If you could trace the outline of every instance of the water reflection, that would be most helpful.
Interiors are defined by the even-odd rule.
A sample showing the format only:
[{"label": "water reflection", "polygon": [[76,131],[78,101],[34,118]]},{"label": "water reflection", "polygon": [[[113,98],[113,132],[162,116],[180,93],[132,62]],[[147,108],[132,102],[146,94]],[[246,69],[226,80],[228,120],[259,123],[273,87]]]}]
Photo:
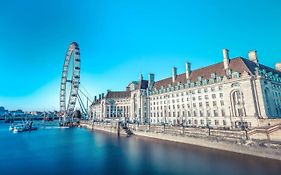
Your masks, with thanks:
[{"label": "water reflection", "polygon": [[6,125],[0,124],[0,174],[93,174],[208,174],[215,175],[225,174],[232,175],[251,174],[259,175],[281,174],[281,162],[272,160],[240,155],[214,150],[201,148],[193,146],[162,141],[154,139],[144,138],[134,136],[129,138],[125,137],[118,138],[115,134],[111,134],[103,132],[91,132],[87,130],[78,128],[68,129],[40,129],[36,132],[13,134],[8,132]]}]

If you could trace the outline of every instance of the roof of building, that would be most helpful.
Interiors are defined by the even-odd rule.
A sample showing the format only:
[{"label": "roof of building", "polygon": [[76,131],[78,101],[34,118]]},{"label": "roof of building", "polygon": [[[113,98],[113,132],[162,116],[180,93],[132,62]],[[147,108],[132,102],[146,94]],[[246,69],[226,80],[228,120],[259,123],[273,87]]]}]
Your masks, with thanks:
[{"label": "roof of building", "polygon": [[[259,63],[258,65],[254,62],[248,59],[246,59],[241,57],[237,57],[229,60],[229,67],[232,71],[241,73],[246,72],[251,75],[254,75],[256,67],[259,67],[259,69],[266,70],[266,72],[272,72],[273,74],[277,74],[281,77],[281,72],[279,71]],[[203,79],[210,79],[213,72],[216,76],[220,76],[221,77],[226,75],[226,71],[224,69],[224,62],[221,62],[201,68],[191,71],[189,80],[192,82],[196,82],[200,76]],[[172,81],[172,77],[168,77],[168,78],[157,81],[154,83],[153,88],[157,88],[158,89],[162,87],[166,87],[170,84],[185,83],[187,82],[185,73],[183,73],[176,76],[176,79],[174,83]],[[106,98],[129,98],[131,94],[131,91],[108,91],[105,97]],[[148,80],[142,80],[140,81],[134,81],[130,82],[133,83],[137,85],[137,89],[147,89],[148,87]],[[93,104],[97,104],[101,102],[101,99],[97,99]]]},{"label": "roof of building", "polygon": [[90,105],[92,106],[93,105],[100,104],[101,103],[101,99],[97,99],[96,101],[92,101],[94,102]]},{"label": "roof of building", "polygon": [[107,95],[106,93],[106,98],[126,98],[130,97],[131,94],[130,91],[108,91]]},{"label": "roof of building", "polygon": [[[198,79],[198,77],[202,77],[202,79],[209,79],[211,78],[211,74],[214,73],[218,76],[224,76],[226,75],[226,71],[224,69],[224,64],[225,63],[222,62],[211,65],[191,71],[190,77],[190,81],[195,83]],[[233,71],[241,73],[246,72],[252,75],[254,74],[255,70],[255,69],[258,65],[252,61],[249,60],[241,57],[236,57],[238,58],[230,59],[229,66],[229,68]],[[167,78],[162,80],[156,81],[153,87],[157,89],[161,88],[161,86],[166,88],[169,84],[185,83],[187,82],[185,73],[184,73],[182,74],[177,75],[174,83],[172,81],[172,77]],[[260,69],[265,69],[266,71],[270,71],[274,73],[279,74],[281,77],[281,72],[261,64],[259,64]]]},{"label": "roof of building", "polygon": [[[244,62],[247,66],[250,71],[254,74],[256,66],[257,67],[258,67],[257,64],[252,61],[248,60],[249,59],[242,58]],[[277,75],[281,76],[281,72],[277,70],[272,68],[259,63],[259,69],[263,70],[263,69],[267,71],[265,72],[272,72],[274,74],[279,74]]]},{"label": "roof of building", "polygon": [[[105,97],[105,98],[109,99],[107,98],[129,98],[131,94],[130,92],[132,91],[108,91]],[[100,104],[102,99],[98,99],[92,103],[92,105],[99,104]]]}]

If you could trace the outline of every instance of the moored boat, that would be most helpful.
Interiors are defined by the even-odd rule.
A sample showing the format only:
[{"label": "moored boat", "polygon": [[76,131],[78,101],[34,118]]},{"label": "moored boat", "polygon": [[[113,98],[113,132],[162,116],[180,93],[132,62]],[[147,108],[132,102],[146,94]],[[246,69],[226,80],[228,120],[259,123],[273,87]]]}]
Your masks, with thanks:
[{"label": "moored boat", "polygon": [[38,128],[34,126],[33,127],[33,122],[29,122],[31,121],[27,122],[24,122],[20,124],[15,124],[17,125],[12,124],[9,128],[9,130],[15,132],[13,133],[28,131],[37,130]]}]

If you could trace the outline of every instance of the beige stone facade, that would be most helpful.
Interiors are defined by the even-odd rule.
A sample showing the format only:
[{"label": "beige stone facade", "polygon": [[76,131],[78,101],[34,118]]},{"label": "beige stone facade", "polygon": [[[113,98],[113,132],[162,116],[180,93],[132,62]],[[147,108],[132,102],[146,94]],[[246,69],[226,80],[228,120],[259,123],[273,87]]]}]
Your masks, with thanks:
[{"label": "beige stone facade", "polygon": [[101,97],[94,102],[91,106],[91,113],[94,120],[99,120],[103,121],[107,119],[117,118],[122,120],[144,124],[146,123],[160,125],[164,124],[177,125],[182,125],[196,127],[204,127],[209,126],[218,128],[222,127],[226,128],[253,127],[261,126],[260,119],[276,118],[280,118],[281,114],[281,73],[278,66],[274,69],[259,63],[257,56],[256,51],[249,52],[249,58],[247,59],[240,57],[230,59],[228,55],[228,50],[224,49],[222,62],[195,70],[191,70],[191,63],[186,63],[186,72],[178,75],[176,67],[172,69],[172,77],[157,81],[154,80],[154,74],[149,74],[148,80],[143,80],[142,76],[136,81],[131,82],[127,87],[126,91],[116,92],[108,92],[105,97]]}]

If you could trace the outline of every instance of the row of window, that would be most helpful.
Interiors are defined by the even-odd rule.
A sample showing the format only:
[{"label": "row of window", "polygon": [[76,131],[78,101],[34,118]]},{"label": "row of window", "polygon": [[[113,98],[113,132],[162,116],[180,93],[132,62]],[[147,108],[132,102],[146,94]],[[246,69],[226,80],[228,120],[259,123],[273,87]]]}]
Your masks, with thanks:
[{"label": "row of window", "polygon": [[[151,112],[150,115],[152,117],[184,117],[206,117],[204,116],[211,117],[211,116],[218,117],[219,115],[219,110],[217,109],[213,109],[215,110],[208,110],[202,111],[204,110],[195,111],[197,110],[192,111],[188,111],[174,112],[167,112],[169,113],[163,112]],[[220,116],[226,116],[225,110],[223,109],[221,109],[220,112]]]},{"label": "row of window", "polygon": [[[173,94],[175,93],[160,96],[152,97],[151,96],[151,100],[156,100],[161,99],[177,97],[191,94],[195,94],[197,93],[199,94],[203,92],[205,93],[209,91],[208,88],[203,89],[193,90],[188,92],[184,92]],[[210,90],[212,92],[213,92],[217,89],[215,87],[211,87]],[[222,90],[222,86],[220,86],[219,85],[218,90]]]},{"label": "row of window", "polygon": [[[172,99],[171,102],[173,103],[177,102],[178,104],[181,100],[181,102],[185,102],[185,98],[180,98],[182,99]],[[151,102],[151,105],[155,105],[162,104],[162,102],[164,102],[165,105],[166,103],[166,101],[156,101],[157,102],[153,101],[155,102]],[[198,96],[196,99],[196,97],[192,97],[192,101],[196,101],[197,98],[199,101],[202,101],[202,96]],[[204,98],[205,100],[209,100],[209,95],[205,95]],[[216,94],[213,94],[211,95],[212,99],[216,99]],[[220,93],[219,96],[221,98],[223,98],[223,93]],[[188,97],[187,96],[186,101],[190,101],[190,98]],[[170,100],[167,100],[167,103],[170,103]]]},{"label": "row of window", "polygon": [[[192,106],[191,105],[191,104],[185,104],[187,105],[183,104],[181,105],[179,104],[175,105],[159,106],[154,106],[150,107],[151,111],[155,110],[159,111],[157,110],[162,110],[166,109],[164,110],[177,109],[175,108],[179,109],[181,108],[183,109],[188,108],[188,109],[192,107],[193,107],[193,108],[197,108],[197,106],[201,108],[203,107],[203,103],[204,102],[200,102],[198,103],[192,103]],[[218,106],[217,103],[219,102],[215,101],[212,101],[212,105],[213,107],[217,107]],[[206,103],[205,101],[205,105],[204,107],[208,107],[210,106],[210,102],[208,100]],[[222,100],[219,101],[220,105],[220,106],[224,106],[224,101]]]},{"label": "row of window", "polygon": [[[167,88],[165,88],[162,86],[161,85],[160,89],[154,89],[152,92],[152,94],[156,94],[168,92],[172,91],[177,90],[188,88],[199,87],[197,86],[212,84],[216,82],[221,82],[223,77],[215,76],[215,78],[208,79],[202,79],[202,77],[198,77],[198,81],[194,82],[192,82],[188,80],[186,84],[181,84],[179,81],[176,86],[172,86],[170,83]],[[239,78],[239,72],[237,77],[236,75],[235,75],[231,77],[235,77]],[[223,87],[219,86],[220,89]],[[205,89],[207,89],[206,87]]]},{"label": "row of window", "polygon": [[[180,121],[178,120],[174,120],[168,119],[166,122],[162,119],[151,119],[150,122],[153,123],[157,124],[162,123],[176,124],[194,125],[201,125],[203,126],[207,124],[206,120],[203,119],[199,120],[196,119],[192,120],[192,119]],[[221,124],[219,120],[214,120],[212,123],[212,120],[208,120],[208,124],[211,125],[218,125],[222,124],[222,125],[226,126],[227,124],[226,120],[222,120],[222,122]]]}]

